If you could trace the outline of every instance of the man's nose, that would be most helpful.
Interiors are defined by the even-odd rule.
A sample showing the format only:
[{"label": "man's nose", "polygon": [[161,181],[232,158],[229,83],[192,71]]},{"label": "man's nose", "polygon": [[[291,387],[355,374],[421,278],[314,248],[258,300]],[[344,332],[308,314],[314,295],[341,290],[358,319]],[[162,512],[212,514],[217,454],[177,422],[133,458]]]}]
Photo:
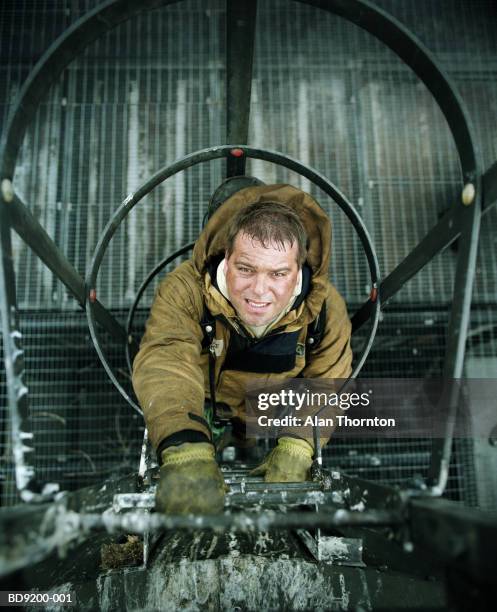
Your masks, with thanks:
[{"label": "man's nose", "polygon": [[254,282],[252,288],[254,295],[258,297],[262,296],[266,293],[267,289],[267,280],[264,274],[256,274],[254,278]]}]

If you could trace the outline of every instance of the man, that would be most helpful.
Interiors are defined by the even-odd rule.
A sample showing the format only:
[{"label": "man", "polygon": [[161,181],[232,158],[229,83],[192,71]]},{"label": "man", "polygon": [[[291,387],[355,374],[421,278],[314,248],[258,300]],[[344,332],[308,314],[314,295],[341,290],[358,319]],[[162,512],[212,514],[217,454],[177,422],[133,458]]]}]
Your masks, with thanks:
[{"label": "man", "polygon": [[[219,512],[223,508],[224,480],[216,462],[210,427],[204,417],[204,401],[215,392],[215,401],[224,407],[224,416],[233,420],[235,432],[243,428],[246,385],[255,378],[262,383],[273,383],[298,376],[310,378],[345,378],[351,373],[350,325],[344,301],[328,279],[331,227],[328,217],[311,196],[289,185],[259,185],[240,190],[228,199],[212,216],[196,243],[191,260],[183,263],[163,280],[157,291],[140,349],[133,366],[133,384],[144,413],[151,441],[162,465],[156,500],[158,509],[172,514]],[[302,481],[307,478],[313,455],[312,441],[287,435],[280,438],[277,445],[256,472],[264,475],[266,481]],[[313,351],[305,350],[308,328],[323,311],[326,318],[320,343]],[[213,321],[212,343],[206,347],[203,328],[207,312]],[[215,357],[214,365],[209,379],[209,350]]]}]

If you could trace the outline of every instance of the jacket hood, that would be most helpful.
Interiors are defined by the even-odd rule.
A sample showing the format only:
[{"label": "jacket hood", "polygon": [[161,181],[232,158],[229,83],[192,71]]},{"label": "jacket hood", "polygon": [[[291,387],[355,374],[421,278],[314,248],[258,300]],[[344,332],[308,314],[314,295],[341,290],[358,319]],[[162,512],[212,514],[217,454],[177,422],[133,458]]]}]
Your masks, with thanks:
[{"label": "jacket hood", "polygon": [[[212,216],[198,238],[193,251],[193,264],[199,274],[204,275],[209,262],[224,254],[226,246],[226,230],[232,216],[242,209],[260,202],[276,202],[289,205],[297,212],[305,228],[308,238],[308,246],[306,262],[312,272],[311,289],[305,303],[308,316],[314,318],[319,312],[325,295],[328,278],[332,233],[330,220],[325,212],[315,200],[308,194],[290,185],[284,184],[258,185],[245,188],[237,192],[225,201]],[[208,292],[211,285],[208,273],[206,283]],[[213,307],[213,303],[208,303],[209,309]]]}]

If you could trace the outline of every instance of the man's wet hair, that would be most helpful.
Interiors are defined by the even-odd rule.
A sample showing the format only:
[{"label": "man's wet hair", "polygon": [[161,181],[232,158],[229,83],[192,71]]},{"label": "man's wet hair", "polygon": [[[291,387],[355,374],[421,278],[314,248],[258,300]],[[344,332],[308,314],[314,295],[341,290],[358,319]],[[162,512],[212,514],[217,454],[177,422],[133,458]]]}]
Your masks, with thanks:
[{"label": "man's wet hair", "polygon": [[289,243],[291,247],[296,241],[298,249],[297,262],[300,268],[306,260],[307,252],[307,235],[304,227],[297,213],[289,206],[276,202],[260,202],[244,208],[233,217],[228,227],[226,241],[226,247],[227,255],[230,256],[233,250],[235,240],[239,233],[246,234],[251,238],[261,243],[264,248],[275,247],[283,250]]}]

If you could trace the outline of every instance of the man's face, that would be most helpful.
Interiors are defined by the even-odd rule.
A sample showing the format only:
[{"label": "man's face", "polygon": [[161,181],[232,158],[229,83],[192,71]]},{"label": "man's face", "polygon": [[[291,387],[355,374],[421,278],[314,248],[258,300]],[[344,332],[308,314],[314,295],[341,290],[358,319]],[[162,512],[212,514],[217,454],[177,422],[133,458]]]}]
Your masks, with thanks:
[{"label": "man's face", "polygon": [[286,242],[282,248],[277,245],[270,245],[266,248],[259,242],[246,234],[240,232],[235,239],[231,256],[226,256],[225,267],[225,273],[228,291],[230,299],[241,320],[248,325],[256,326],[268,324],[280,314],[289,302],[297,283],[299,268],[297,263],[298,247],[295,240],[292,246]]}]

